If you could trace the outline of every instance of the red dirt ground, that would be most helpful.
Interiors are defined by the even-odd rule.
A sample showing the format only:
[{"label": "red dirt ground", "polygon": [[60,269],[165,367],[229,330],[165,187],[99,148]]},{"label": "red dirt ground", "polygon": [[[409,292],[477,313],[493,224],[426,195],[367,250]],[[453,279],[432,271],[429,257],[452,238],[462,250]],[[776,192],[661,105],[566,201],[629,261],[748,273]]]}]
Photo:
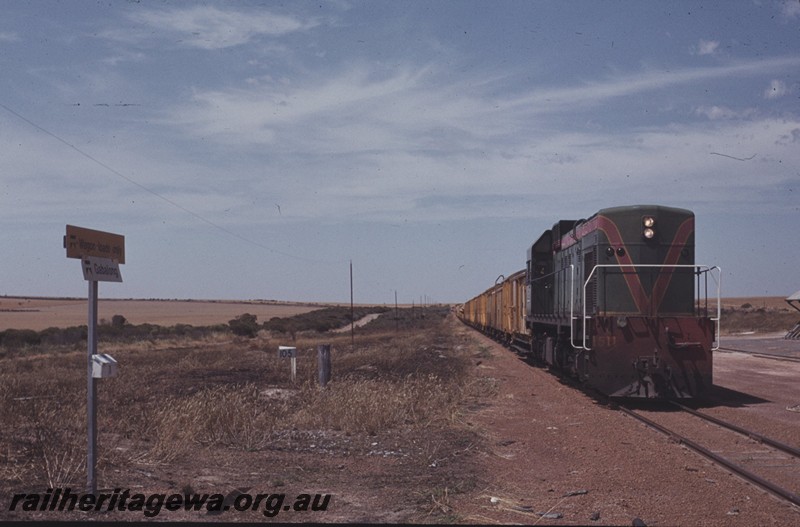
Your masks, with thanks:
[{"label": "red dirt ground", "polygon": [[[755,488],[654,431],[605,406],[539,368],[529,366],[516,355],[478,334],[478,342],[491,350],[491,357],[476,365],[480,375],[498,380],[499,393],[496,399],[470,417],[471,425],[485,437],[489,449],[478,456],[488,480],[482,490],[455,496],[451,502],[455,513],[467,522],[583,525],[588,524],[630,525],[638,517],[648,525],[800,525],[800,511]],[[800,376],[800,366],[762,359],[717,354],[714,383],[723,389],[764,399],[741,408],[719,407],[718,414],[738,414],[741,427],[754,423],[781,429],[778,435],[797,444],[800,428],[799,414],[786,411],[787,405],[800,403],[800,388],[794,380]],[[786,382],[765,384],[764,375]],[[757,362],[761,376],[751,375]],[[548,513],[557,517],[549,519],[536,513]]]}]

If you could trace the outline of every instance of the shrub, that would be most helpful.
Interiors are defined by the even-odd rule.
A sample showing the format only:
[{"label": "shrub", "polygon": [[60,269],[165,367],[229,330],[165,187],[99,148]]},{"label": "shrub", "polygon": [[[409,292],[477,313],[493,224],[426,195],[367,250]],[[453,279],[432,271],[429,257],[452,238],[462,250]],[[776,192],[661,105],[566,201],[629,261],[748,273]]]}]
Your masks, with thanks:
[{"label": "shrub", "polygon": [[248,337],[249,338],[254,338],[257,334],[260,328],[257,322],[257,316],[247,313],[246,313],[229,321],[229,326],[231,330],[235,335]]},{"label": "shrub", "polygon": [[74,346],[86,342],[88,334],[88,327],[84,325],[82,326],[75,326],[67,328],[62,328],[50,327],[40,332],[41,343],[44,345],[55,346]]},{"label": "shrub", "polygon": [[41,338],[39,333],[35,331],[25,329],[21,330],[17,329],[8,329],[0,333],[0,344],[6,347],[20,347],[33,345],[37,345],[41,343]]}]

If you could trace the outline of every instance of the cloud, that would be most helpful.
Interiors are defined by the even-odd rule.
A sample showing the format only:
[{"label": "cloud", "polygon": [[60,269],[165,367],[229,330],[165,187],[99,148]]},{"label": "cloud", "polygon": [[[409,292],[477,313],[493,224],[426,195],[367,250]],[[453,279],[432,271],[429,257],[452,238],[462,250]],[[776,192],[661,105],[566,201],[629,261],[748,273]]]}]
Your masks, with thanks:
[{"label": "cloud", "polygon": [[[659,189],[659,200],[671,203],[738,203],[744,210],[759,206],[758,200],[764,188],[777,184],[786,176],[783,167],[800,163],[800,153],[786,144],[797,135],[800,122],[764,119],[751,121],[724,120],[689,125],[620,131],[612,136],[603,133],[576,133],[555,129],[526,135],[526,145],[504,146],[489,142],[483,145],[485,153],[467,151],[433,152],[389,150],[313,157],[293,156],[295,163],[270,160],[271,154],[240,169],[252,196],[269,195],[282,205],[283,216],[263,216],[254,208],[252,220],[263,223],[307,219],[333,221],[352,219],[386,222],[405,220],[414,222],[459,220],[474,218],[528,218],[535,211],[557,214],[565,188],[575,203],[606,202],[615,195],[624,202],[651,201],[653,189]],[[257,183],[257,172],[275,175]],[[749,158],[753,160],[743,163],[732,158]],[[686,195],[687,186],[694,190]]]},{"label": "cloud", "polygon": [[771,82],[769,87],[765,89],[764,94],[764,98],[769,99],[777,99],[782,97],[787,94],[788,90],[786,83],[780,80],[774,79]]},{"label": "cloud", "polygon": [[[253,226],[309,221],[443,221],[470,218],[528,218],[533,213],[529,203],[555,217],[565,188],[570,189],[576,203],[596,203],[602,196],[624,196],[624,202],[651,201],[653,188],[663,189],[664,202],[709,201],[722,194],[739,203],[757,195],[758,186],[773,181],[779,173],[767,166],[770,159],[782,159],[785,167],[800,163],[800,158],[785,145],[800,123],[756,120],[757,112],[720,106],[698,107],[694,112],[710,119],[684,126],[668,125],[651,129],[629,125],[610,133],[604,127],[590,131],[575,125],[586,108],[604,107],[611,99],[708,80],[760,75],[800,64],[800,58],[793,57],[712,67],[630,73],[584,83],[509,92],[513,79],[452,77],[431,64],[416,67],[408,63],[380,69],[368,63],[347,64],[337,72],[256,77],[232,89],[196,90],[192,96],[157,119],[148,114],[146,134],[123,134],[116,140],[97,134],[87,148],[92,155],[170,200],[219,224]],[[101,185],[90,192],[71,183],[76,199],[91,195],[97,203],[119,203],[120,213],[153,217],[152,211],[171,216],[173,223],[191,223],[194,219],[71,153],[67,171],[61,159],[29,161],[35,172],[86,174],[86,166],[93,168],[86,182]],[[704,187],[686,198],[685,189],[694,177],[702,177]],[[49,183],[42,181],[24,195],[43,194]],[[745,158],[758,154],[752,162],[741,163],[709,152]],[[57,203],[47,203],[48,215],[64,215]],[[29,202],[6,212],[8,218],[34,203]],[[24,155],[33,160],[46,143]],[[4,161],[2,170],[12,174],[15,168]],[[758,185],[752,176],[754,165],[759,167]],[[281,204],[282,215],[277,215],[274,203]],[[190,145],[191,156],[180,149]]]},{"label": "cloud", "polygon": [[10,32],[0,31],[0,42],[15,42],[20,40],[20,38],[17,33],[13,32]]},{"label": "cloud", "polygon": [[769,72],[782,71],[788,68],[800,67],[800,57],[780,57],[771,59],[746,61],[720,66],[697,68],[687,68],[663,71],[649,71],[615,76],[604,80],[585,83],[581,85],[559,88],[534,90],[529,94],[507,102],[518,110],[524,107],[539,113],[558,112],[566,110],[571,111],[578,107],[591,107],[605,102],[611,99],[704,81],[718,79],[734,79],[749,76],[762,75]]},{"label": "cloud", "polygon": [[[162,122],[183,132],[230,147],[242,148],[268,145],[282,153],[300,152],[315,156],[386,151],[458,152],[476,150],[503,138],[512,145],[520,141],[519,131],[541,121],[544,116],[593,108],[616,98],[714,79],[732,79],[800,66],[800,57],[789,57],[705,68],[689,68],[671,71],[649,71],[616,76],[598,81],[553,88],[531,88],[523,95],[496,95],[504,79],[442,78],[434,66],[414,67],[409,65],[378,71],[365,65],[349,65],[336,74],[298,76],[294,78],[252,79],[241,87],[224,90],[196,90],[189,101],[170,110]],[[714,107],[698,110],[698,114],[716,119],[734,117],[733,111]],[[745,117],[752,113],[744,109],[738,116]]]},{"label": "cloud", "polygon": [[781,6],[781,13],[784,17],[788,19],[792,19],[800,17],[800,3],[796,0],[784,0]]},{"label": "cloud", "polygon": [[698,115],[703,115],[712,120],[747,118],[751,118],[757,114],[757,110],[753,108],[747,108],[743,110],[736,111],[726,106],[715,106],[701,106],[695,109],[695,113]]},{"label": "cloud", "polygon": [[145,60],[146,56],[144,53],[125,50],[122,50],[116,55],[108,57],[102,60],[103,63],[115,66],[121,63],[134,62],[141,62]]},{"label": "cloud", "polygon": [[776,142],[776,144],[781,145],[788,145],[794,143],[800,143],[800,128],[795,128],[788,133],[780,137]]},{"label": "cloud", "polygon": [[263,10],[247,12],[242,11],[224,10],[209,6],[192,6],[194,7],[137,11],[129,16],[135,21],[144,24],[150,28],[146,31],[126,30],[113,30],[102,33],[105,37],[123,41],[135,41],[140,42],[152,38],[152,28],[161,32],[163,37],[178,39],[183,45],[208,50],[226,48],[245,44],[260,36],[276,37],[299,31],[307,30],[319,24],[315,21],[303,21],[296,17],[276,14]]},{"label": "cloud", "polygon": [[[254,195],[269,193],[283,208],[282,222],[302,218],[357,218],[391,222],[403,217],[421,221],[492,217],[528,217],[530,212],[518,195],[541,204],[570,187],[581,202],[596,199],[596,188],[627,193],[630,200],[649,201],[651,189],[670,182],[676,190],[663,196],[667,201],[706,200],[722,191],[734,201],[754,192],[752,169],[757,162],[764,175],[759,185],[773,177],[763,164],[777,158],[798,158],[779,145],[799,127],[796,121],[781,123],[760,119],[756,108],[737,109],[722,105],[698,106],[693,112],[708,119],[691,125],[667,125],[653,130],[630,125],[610,135],[606,129],[565,128],[563,123],[616,98],[717,79],[737,79],[800,65],[800,58],[791,57],[711,67],[636,73],[557,88],[532,88],[526,95],[502,94],[503,78],[478,83],[466,78],[444,78],[434,65],[416,68],[406,65],[379,71],[364,64],[348,66],[331,76],[301,75],[290,78],[258,78],[235,89],[196,91],[190,101],[171,110],[159,124],[200,139],[221,153],[240,152],[246,162],[238,169]],[[704,178],[704,189],[687,198],[682,191],[695,176]],[[754,162],[730,166],[731,160],[710,152],[745,158],[757,153]]]},{"label": "cloud", "polygon": [[719,41],[705,40],[701,39],[698,44],[696,50],[696,55],[712,55],[716,53],[719,47]]},{"label": "cloud", "polygon": [[476,94],[465,93],[462,85],[438,83],[433,72],[426,68],[399,67],[379,72],[360,65],[346,68],[336,75],[316,76],[294,79],[264,79],[253,81],[245,88],[196,92],[189,103],[174,109],[164,122],[194,135],[209,138],[226,145],[269,145],[281,152],[304,152],[316,155],[415,149],[446,150],[456,148],[473,137],[492,133],[492,122],[484,120],[483,126],[474,126],[490,105]]}]

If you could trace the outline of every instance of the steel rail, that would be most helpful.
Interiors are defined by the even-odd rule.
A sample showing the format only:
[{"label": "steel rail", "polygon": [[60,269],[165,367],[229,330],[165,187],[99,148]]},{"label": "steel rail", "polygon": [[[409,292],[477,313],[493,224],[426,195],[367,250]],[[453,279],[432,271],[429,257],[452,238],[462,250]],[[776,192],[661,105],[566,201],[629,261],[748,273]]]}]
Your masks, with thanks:
[{"label": "steel rail", "polygon": [[523,354],[527,354],[531,351],[530,350],[517,344],[512,344],[511,347],[519,353]]},{"label": "steel rail", "polygon": [[736,352],[748,354],[752,356],[769,359],[782,361],[793,362],[800,362],[800,358],[766,353],[761,352],[757,352],[739,349],[724,347],[720,347],[720,351],[727,352]]},{"label": "steel rail", "polygon": [[743,435],[764,444],[766,444],[791,455],[800,459],[800,449],[791,446],[778,441],[727,422],[717,418],[689,408],[675,401],[670,401],[671,404],[697,417],[708,421]]},{"label": "steel rail", "polygon": [[684,445],[714,462],[725,467],[746,480],[751,482],[759,486],[765,490],[795,505],[800,506],[800,496],[790,491],[772,483],[749,471],[743,467],[723,457],[718,455],[687,438],[682,436],[623,406],[617,406],[621,411],[626,414],[669,437],[680,444]]}]

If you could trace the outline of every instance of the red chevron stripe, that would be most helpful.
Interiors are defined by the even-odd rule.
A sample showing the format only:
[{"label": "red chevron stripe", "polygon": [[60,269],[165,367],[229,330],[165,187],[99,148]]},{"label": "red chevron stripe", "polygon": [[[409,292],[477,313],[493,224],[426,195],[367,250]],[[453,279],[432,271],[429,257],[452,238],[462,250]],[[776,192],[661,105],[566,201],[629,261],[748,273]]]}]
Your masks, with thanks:
[{"label": "red chevron stripe", "polygon": [[[681,255],[681,251],[691,235],[694,231],[694,218],[692,217],[684,221],[678,228],[663,265],[676,265]],[[673,274],[674,268],[662,268],[657,280],[653,288],[652,295],[653,304],[658,312],[663,301]]]},{"label": "red chevron stripe", "polygon": [[[634,268],[621,268],[623,275],[629,290],[639,312],[646,313],[646,307],[650,304],[650,300],[643,287],[638,274]],[[619,247],[625,247],[622,237],[615,223],[605,216],[597,216],[598,222],[598,229],[604,233],[612,246]],[[631,258],[627,249],[626,249],[623,255],[616,254],[617,263],[624,265],[633,265]]]}]

